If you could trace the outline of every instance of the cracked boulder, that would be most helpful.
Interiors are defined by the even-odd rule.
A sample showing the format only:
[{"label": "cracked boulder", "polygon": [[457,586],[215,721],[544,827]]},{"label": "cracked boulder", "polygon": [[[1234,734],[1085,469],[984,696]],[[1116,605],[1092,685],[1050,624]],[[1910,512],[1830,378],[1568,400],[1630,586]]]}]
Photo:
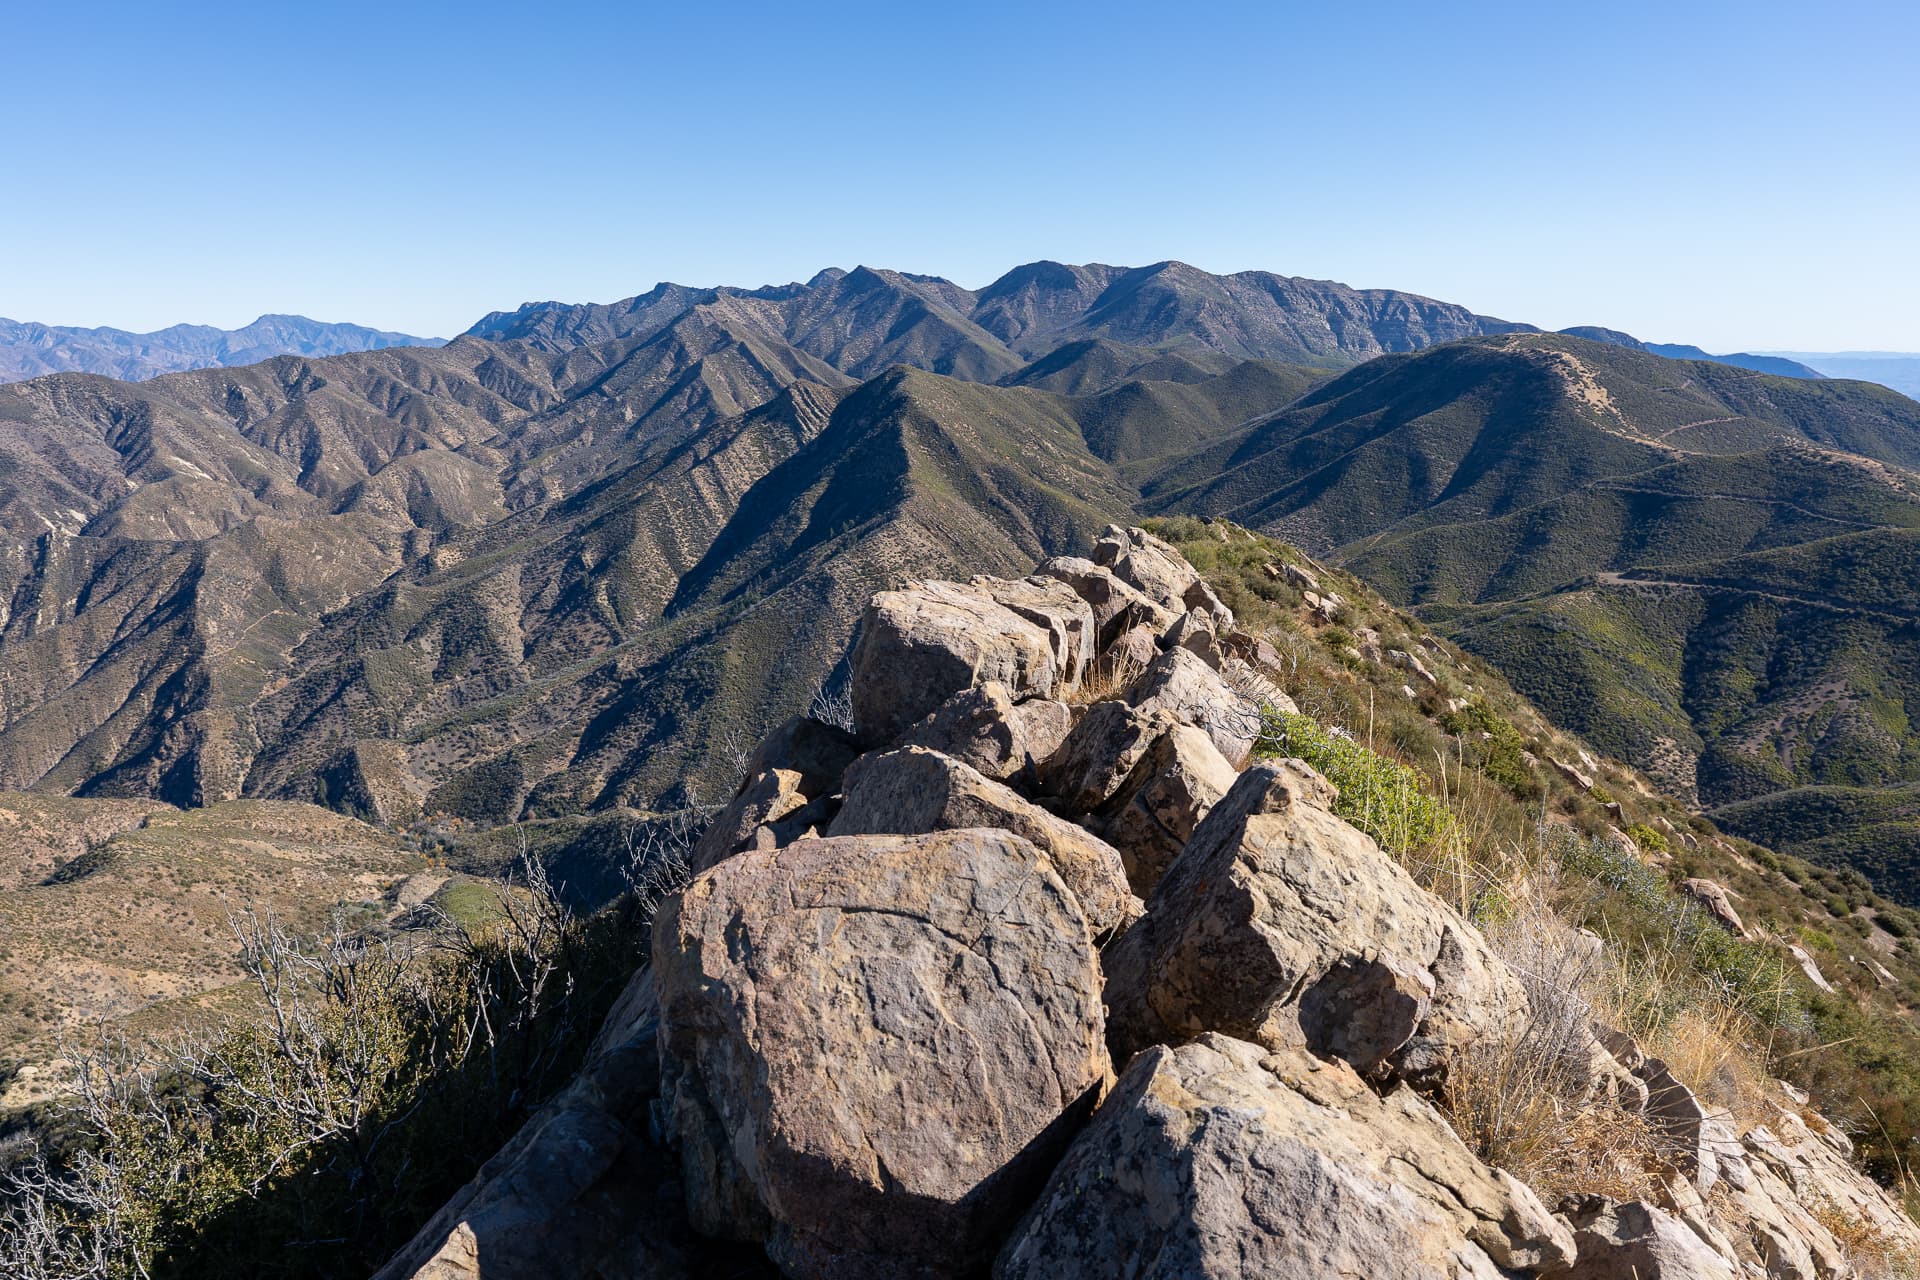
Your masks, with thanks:
[{"label": "cracked boulder", "polygon": [[1093,615],[1088,605],[1065,584],[1049,579],[1011,580],[977,577],[965,584],[933,580],[874,595],[863,618],[852,658],[851,696],[858,737],[869,745],[892,743],[906,729],[927,717],[955,693],[992,680],[1001,683],[1012,699],[1049,698],[1078,682],[1093,654]]},{"label": "cracked boulder", "polygon": [[936,750],[965,764],[985,776],[1001,781],[1032,779],[1039,764],[1057,751],[1073,724],[1072,710],[1065,703],[1041,698],[1015,704],[1005,686],[994,680],[953,695],[927,718],[905,731],[901,744]]},{"label": "cracked boulder", "polygon": [[1180,722],[1197,726],[1207,732],[1222,755],[1232,762],[1244,759],[1256,739],[1260,725],[1260,706],[1233,690],[1204,659],[1187,648],[1174,647],[1153,660],[1129,688],[1126,700],[1139,710],[1163,710]]},{"label": "cracked boulder", "polygon": [[1039,1201],[997,1259],[995,1280],[1224,1280],[1267,1276],[1380,1280],[1495,1279],[1518,1272],[1548,1275],[1573,1261],[1572,1238],[1523,1184],[1477,1160],[1434,1108],[1405,1088],[1381,1097],[1347,1066],[1211,1034],[1178,1048],[1154,1046],[1132,1060],[1111,1096],[1056,1169]]},{"label": "cracked boulder", "polygon": [[1146,916],[1109,948],[1105,958],[1112,1044],[1119,1055],[1213,1031],[1278,1048],[1300,1047],[1339,1054],[1366,1075],[1432,1080],[1443,1076],[1451,1053],[1485,1038],[1514,1035],[1523,1025],[1528,1005],[1523,986],[1470,923],[1424,890],[1365,835],[1331,813],[1332,786],[1299,761],[1257,763],[1214,805],[1148,898]]},{"label": "cracked boulder", "polygon": [[655,1123],[678,1150],[690,1221],[704,1234],[761,1241],[784,1274],[804,1280],[969,1276],[981,1272],[1109,1083],[1098,964],[1078,901],[1035,845],[1006,831],[973,829],[924,835],[826,838],[734,857],[703,874],[664,907],[654,930],[653,962],[660,999],[660,1091]]},{"label": "cracked boulder", "polygon": [[1204,731],[1192,726],[1174,725],[1155,739],[1136,767],[1125,801],[1102,826],[1108,840],[1120,853],[1134,892],[1149,895],[1212,806],[1235,784],[1238,774]]},{"label": "cracked boulder", "polygon": [[1171,610],[1122,580],[1111,571],[1084,558],[1061,556],[1046,561],[1036,570],[1040,575],[1064,582],[1089,605],[1093,612],[1100,648],[1105,649],[1129,629],[1144,625],[1159,635],[1174,623],[1176,611]]},{"label": "cracked boulder", "polygon": [[1046,854],[1063,881],[1074,892],[1096,938],[1110,936],[1139,917],[1142,907],[1131,891],[1120,853],[1090,832],[1025,800],[1010,788],[943,754],[913,746],[892,752],[864,756],[847,770],[843,805],[828,832],[829,836],[921,833],[974,827],[1003,829],[1031,841]]},{"label": "cracked boulder", "polygon": [[1169,544],[1141,529],[1108,526],[1092,546],[1091,558],[1094,563],[1108,569],[1118,578],[1174,614],[1184,614],[1189,608],[1185,597],[1202,579],[1180,553]]}]

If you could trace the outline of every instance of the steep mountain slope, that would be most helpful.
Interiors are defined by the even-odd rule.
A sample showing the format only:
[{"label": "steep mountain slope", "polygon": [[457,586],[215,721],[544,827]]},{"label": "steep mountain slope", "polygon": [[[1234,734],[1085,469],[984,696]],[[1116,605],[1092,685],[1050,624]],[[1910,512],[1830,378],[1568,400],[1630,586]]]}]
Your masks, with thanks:
[{"label": "steep mountain slope", "polygon": [[[1914,544],[1920,532],[1920,405],[1868,384],[1778,379],[1553,335],[1478,340],[1370,363],[1312,392],[1276,416],[1191,455],[1148,483],[1145,500],[1156,509],[1225,514],[1323,550],[1496,663],[1552,716],[1710,808],[1802,786],[1887,786],[1920,779],[1920,746],[1908,725],[1915,666]],[[1887,883],[1888,892],[1915,893],[1911,883]]]},{"label": "steep mountain slope", "polygon": [[215,366],[244,366],[282,355],[317,357],[400,346],[435,347],[446,341],[342,323],[324,323],[293,315],[264,315],[236,331],[198,325],[178,325],[145,334],[109,328],[74,328],[0,319],[0,382],[18,381],[58,372],[94,373],[125,380],[142,380],[169,373]]},{"label": "steep mountain slope", "polygon": [[[1032,559],[1132,508],[1131,476],[1284,404],[1319,375],[1287,365],[1080,343],[1017,387],[892,370],[860,382],[855,372],[900,355],[947,365],[941,287],[888,272],[835,275],[831,300],[720,297],[588,347],[520,337],[170,376],[137,386],[67,374],[0,389],[0,458],[13,463],[0,496],[0,575],[10,603],[0,650],[0,777],[15,786],[196,804],[252,795],[313,799],[381,819],[441,808],[491,820],[625,802],[648,805],[714,774],[729,730],[796,707],[839,658],[861,601],[889,573],[950,571],[959,555],[992,565]],[[764,310],[788,303],[794,332],[823,356],[768,335]]]}]

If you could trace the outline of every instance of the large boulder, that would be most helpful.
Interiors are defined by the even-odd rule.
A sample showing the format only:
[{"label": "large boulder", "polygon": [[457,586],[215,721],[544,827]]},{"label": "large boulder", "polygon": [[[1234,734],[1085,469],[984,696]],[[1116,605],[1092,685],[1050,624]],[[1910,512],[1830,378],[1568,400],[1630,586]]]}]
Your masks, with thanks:
[{"label": "large boulder", "polygon": [[920,746],[952,756],[986,776],[1002,781],[1032,779],[1038,766],[1059,748],[1073,724],[1072,708],[1062,702],[1039,698],[1015,704],[1004,685],[994,680],[955,694],[922,721],[909,728],[901,739],[902,745]]},{"label": "large boulder", "polygon": [[1132,627],[1146,626],[1156,635],[1164,632],[1175,622],[1175,613],[1122,580],[1111,571],[1083,558],[1062,556],[1050,559],[1039,567],[1037,573],[1067,583],[1092,609],[1102,650]]},{"label": "large boulder", "polygon": [[1110,936],[1139,917],[1142,907],[1131,891],[1120,853],[1087,830],[1030,803],[1008,787],[947,756],[923,748],[909,747],[892,752],[861,757],[846,773],[843,805],[827,833],[832,836],[923,833],[977,827],[999,828],[1025,838],[1041,849],[1076,896],[1096,939]]},{"label": "large boulder", "polygon": [[1203,728],[1229,762],[1245,758],[1260,732],[1260,705],[1234,691],[1204,659],[1187,648],[1175,647],[1158,656],[1129,687],[1126,701],[1142,710],[1163,710],[1181,722]]},{"label": "large boulder", "polygon": [[875,595],[863,618],[852,659],[852,703],[858,737],[872,745],[890,743],[957,692],[990,680],[1001,683],[1012,698],[1049,697],[1078,681],[1091,654],[1092,611],[1065,583],[977,578],[965,584],[933,581]]},{"label": "large boulder", "polygon": [[1039,769],[1040,787],[1053,805],[1070,814],[1091,815],[1103,810],[1123,794],[1149,750],[1161,736],[1180,723],[1161,709],[1138,709],[1123,701],[1111,700],[1093,704],[1082,713],[1059,748]]},{"label": "large boulder", "polygon": [[1188,725],[1173,725],[1154,740],[1133,772],[1125,801],[1102,826],[1108,841],[1120,852],[1134,893],[1149,895],[1212,806],[1231,789],[1238,775],[1204,730]]},{"label": "large boulder", "polygon": [[1432,1280],[1437,1277],[1495,1278],[1563,1270],[1572,1259],[1572,1238],[1525,1186],[1479,1162],[1432,1107],[1404,1088],[1382,1098],[1346,1066],[1210,1034],[1178,1048],[1155,1046],[1136,1056],[1090,1126],[1073,1145],[995,1266],[996,1280],[1238,1280],[1273,1276],[1317,1280]]},{"label": "large boulder", "polygon": [[1736,1280],[1741,1273],[1681,1220],[1657,1206],[1638,1201],[1622,1203],[1591,1195],[1566,1206],[1574,1230],[1578,1256],[1573,1268],[1565,1273],[1564,1280]]},{"label": "large boulder", "polygon": [[1141,529],[1109,525],[1094,543],[1090,557],[1094,563],[1108,569],[1118,578],[1174,614],[1184,614],[1189,607],[1185,597],[1202,578],[1175,548]]},{"label": "large boulder", "polygon": [[692,1223],[709,1234],[760,1240],[788,1277],[846,1279],[975,1275],[1027,1205],[1109,1081],[1097,960],[1078,901],[1035,845],[1003,830],[964,830],[915,837],[829,837],[728,859],[665,904],[655,927],[653,957],[661,1004],[659,1126],[678,1149]]},{"label": "large boulder", "polygon": [[804,717],[793,717],[782,724],[759,745],[748,762],[746,773],[734,796],[708,826],[691,853],[692,870],[699,871],[748,847],[789,844],[811,828],[823,828],[832,815],[831,798],[845,769],[859,752],[853,736],[834,726]]},{"label": "large boulder", "polygon": [[1331,813],[1331,785],[1298,760],[1253,765],[1209,812],[1147,900],[1147,915],[1107,950],[1110,1033],[1119,1054],[1213,1030],[1277,1048],[1303,1047],[1344,1057],[1364,1073],[1430,1080],[1443,1075],[1451,1053],[1484,1038],[1517,1034],[1527,1015],[1526,991],[1470,923],[1422,889],[1368,837]]}]

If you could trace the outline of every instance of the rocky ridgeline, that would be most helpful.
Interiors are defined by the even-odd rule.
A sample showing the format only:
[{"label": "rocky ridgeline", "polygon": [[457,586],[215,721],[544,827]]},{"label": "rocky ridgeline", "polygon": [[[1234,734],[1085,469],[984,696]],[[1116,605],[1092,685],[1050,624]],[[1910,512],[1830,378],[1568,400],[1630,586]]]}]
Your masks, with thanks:
[{"label": "rocky ridgeline", "polygon": [[1539,999],[1473,927],[1332,811],[1333,787],[1298,761],[1249,760],[1263,706],[1287,706],[1272,656],[1175,551],[1142,531],[1110,528],[1086,559],[1055,558],[1028,579],[918,583],[874,597],[853,655],[851,730],[798,718],[765,739],[737,793],[694,850],[695,878],[656,918],[652,967],[636,977],[579,1078],[387,1267],[383,1277],[784,1275],[815,1280],[1083,1277],[1839,1277],[1855,1274],[1821,1214],[1835,1210],[1895,1241],[1920,1242],[1894,1200],[1848,1165],[1845,1139],[1785,1096],[1774,1123],[1741,1134],[1623,1035],[1583,1026],[1570,1039],[1593,1106],[1643,1111],[1679,1153],[1660,1204],[1577,1197],[1553,1206],[1467,1148],[1433,1100],[1460,1051],[1522,1035]]}]

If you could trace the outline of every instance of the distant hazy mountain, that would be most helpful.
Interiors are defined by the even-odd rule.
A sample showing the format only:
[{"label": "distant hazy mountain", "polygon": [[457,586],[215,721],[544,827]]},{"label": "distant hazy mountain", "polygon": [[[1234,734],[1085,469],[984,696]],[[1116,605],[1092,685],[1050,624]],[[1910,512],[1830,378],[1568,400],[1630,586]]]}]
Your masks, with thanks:
[{"label": "distant hazy mountain", "polygon": [[1830,353],[1802,352],[1770,352],[1765,354],[1796,360],[1828,376],[1876,382],[1907,395],[1920,397],[1920,352],[1846,351]]},{"label": "distant hazy mountain", "polygon": [[1646,343],[1626,333],[1597,326],[1576,326],[1558,331],[1563,334],[1646,352],[1672,359],[1704,360],[1779,376],[1808,379],[1826,376],[1861,377],[1855,373],[1833,374],[1786,357],[1789,353],[1750,353],[1712,354],[1694,345]]},{"label": "distant hazy mountain", "polygon": [[420,337],[351,324],[318,322],[301,316],[269,314],[235,331],[200,325],[178,325],[145,334],[110,328],[61,327],[0,318],[0,382],[13,382],[57,372],[96,373],[137,382],[163,374],[217,366],[244,366],[282,355],[318,357],[403,346],[440,346],[445,339]]}]

